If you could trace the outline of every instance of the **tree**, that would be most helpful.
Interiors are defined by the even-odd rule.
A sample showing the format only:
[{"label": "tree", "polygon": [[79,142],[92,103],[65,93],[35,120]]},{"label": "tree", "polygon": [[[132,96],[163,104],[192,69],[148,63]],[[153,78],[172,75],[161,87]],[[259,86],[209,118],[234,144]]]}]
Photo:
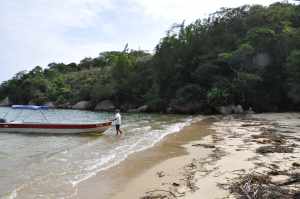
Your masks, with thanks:
[{"label": "tree", "polygon": [[288,96],[296,103],[300,103],[300,50],[294,50],[288,58],[287,69],[289,76],[289,89]]}]

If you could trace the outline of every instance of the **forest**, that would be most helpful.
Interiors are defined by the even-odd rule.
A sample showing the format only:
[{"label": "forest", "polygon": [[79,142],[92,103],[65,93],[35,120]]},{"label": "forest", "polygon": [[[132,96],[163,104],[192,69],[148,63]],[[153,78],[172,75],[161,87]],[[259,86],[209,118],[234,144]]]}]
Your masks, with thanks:
[{"label": "forest", "polygon": [[50,63],[47,67],[37,66],[29,71],[21,71],[9,80],[2,83],[0,87],[0,99],[8,98],[12,104],[44,104],[51,101],[57,106],[65,104],[75,104],[81,101],[89,101],[91,111],[100,101],[109,100],[123,111],[145,105],[148,112],[191,113],[202,113],[211,114],[217,112],[218,107],[229,105],[241,105],[247,110],[250,106],[257,112],[300,111],[300,5],[286,3],[275,3],[267,7],[259,5],[247,5],[236,8],[223,8],[204,19],[199,19],[187,25],[184,21],[173,25],[155,47],[154,53],[149,53],[145,51],[129,49],[127,44],[123,51],[113,51],[101,52],[97,58],[85,58],[78,63]]}]

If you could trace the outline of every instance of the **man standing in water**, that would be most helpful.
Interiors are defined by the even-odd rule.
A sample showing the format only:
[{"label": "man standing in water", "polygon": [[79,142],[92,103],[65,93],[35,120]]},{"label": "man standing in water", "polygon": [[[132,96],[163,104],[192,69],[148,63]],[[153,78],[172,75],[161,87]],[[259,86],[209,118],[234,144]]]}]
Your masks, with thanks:
[{"label": "man standing in water", "polygon": [[116,130],[116,134],[117,136],[120,132],[120,135],[123,133],[120,128],[121,124],[121,118],[120,111],[118,108],[115,112],[115,115],[113,120],[111,121],[115,121]]}]

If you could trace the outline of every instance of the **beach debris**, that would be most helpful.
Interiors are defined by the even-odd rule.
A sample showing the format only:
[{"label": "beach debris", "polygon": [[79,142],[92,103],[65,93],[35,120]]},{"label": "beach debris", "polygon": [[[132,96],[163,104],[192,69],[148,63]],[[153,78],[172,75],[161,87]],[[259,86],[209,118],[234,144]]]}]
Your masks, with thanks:
[{"label": "beach debris", "polygon": [[256,152],[261,154],[272,153],[291,153],[295,150],[291,147],[287,146],[262,146],[258,148],[257,147]]},{"label": "beach debris", "polygon": [[238,199],[273,199],[277,198],[284,199],[292,199],[295,194],[295,192],[286,188],[272,183],[270,176],[262,174],[251,173],[244,176],[238,177],[234,183],[229,188],[231,192],[232,193],[236,195]]},{"label": "beach debris", "polygon": [[155,190],[149,191],[144,194],[147,194],[139,199],[172,199],[182,197],[186,194],[182,194],[178,193],[177,194],[171,191],[161,189],[157,189]]},{"label": "beach debris", "polygon": [[215,146],[214,145],[206,144],[194,144],[191,146],[195,147],[199,147],[200,146],[206,148],[215,148]]},{"label": "beach debris", "polygon": [[269,124],[268,122],[261,122],[263,121],[259,122],[254,122],[253,120],[253,122],[242,124],[241,127],[254,127],[261,126]]},{"label": "beach debris", "polygon": [[165,173],[162,171],[160,171],[156,173],[159,178],[161,178],[165,176]]},{"label": "beach debris", "polygon": [[300,167],[300,163],[295,162],[291,164],[293,165],[291,166],[296,167]]},{"label": "beach debris", "polygon": [[286,141],[285,136],[284,136],[273,131],[269,129],[264,129],[264,130],[261,134],[257,135],[252,135],[252,138],[256,139],[256,142],[264,142],[261,144],[270,143],[277,144],[281,145],[286,143]]},{"label": "beach debris", "polygon": [[188,164],[187,163],[186,168],[190,169],[194,170],[193,169],[197,168],[197,165],[193,162],[192,162]]},{"label": "beach debris", "polygon": [[180,184],[176,182],[173,182],[172,185],[177,187],[181,185]]}]

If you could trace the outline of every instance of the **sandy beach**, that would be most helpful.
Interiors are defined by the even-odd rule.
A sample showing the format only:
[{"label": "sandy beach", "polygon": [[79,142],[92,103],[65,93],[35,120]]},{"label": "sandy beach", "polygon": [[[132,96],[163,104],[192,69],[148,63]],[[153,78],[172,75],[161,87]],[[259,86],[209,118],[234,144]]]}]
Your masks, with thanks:
[{"label": "sandy beach", "polygon": [[161,142],[152,148],[132,155],[120,164],[78,185],[78,198],[111,198],[115,199],[128,198],[141,198],[145,199],[164,198],[182,198],[195,199],[203,198],[207,199],[230,198],[299,198],[300,184],[300,114],[285,113],[287,114],[264,114],[248,116],[242,116],[210,117],[201,121],[195,121],[189,126],[184,128],[181,132],[168,136]]}]

